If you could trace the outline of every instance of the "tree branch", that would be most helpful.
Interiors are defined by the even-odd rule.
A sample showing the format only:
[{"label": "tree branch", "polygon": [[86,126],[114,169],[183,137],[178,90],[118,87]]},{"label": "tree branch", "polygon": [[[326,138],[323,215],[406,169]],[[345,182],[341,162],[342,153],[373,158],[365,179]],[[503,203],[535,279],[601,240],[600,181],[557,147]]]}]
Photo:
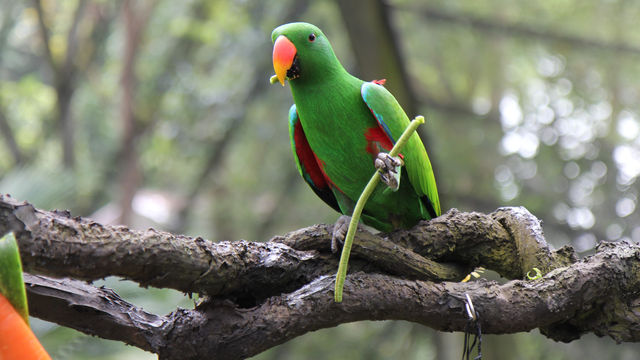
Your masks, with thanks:
[{"label": "tree branch", "polygon": [[56,279],[24,273],[24,280],[28,290],[28,298],[31,315],[53,322],[59,323],[91,335],[95,335],[108,339],[121,341],[151,352],[155,343],[162,339],[154,340],[153,335],[166,319],[162,317],[148,313],[126,302],[110,289],[104,288],[97,288],[80,281],[67,279]]},{"label": "tree branch", "polygon": [[[359,232],[354,243],[354,256],[345,285],[344,303],[333,302],[334,275],[338,260],[330,251],[330,226],[318,225],[292,232],[266,243],[240,241],[216,243],[152,230],[140,231],[102,225],[80,217],[72,218],[68,212],[38,210],[29,204],[0,195],[0,233],[14,231],[19,242],[25,270],[52,276],[91,280],[110,275],[122,276],[145,285],[174,288],[187,292],[197,292],[211,295],[194,310],[179,309],[166,316],[153,315],[125,302],[109,289],[92,287],[77,280],[58,280],[32,275],[26,275],[31,308],[35,316],[102,337],[121,341],[158,354],[161,359],[246,358],[307,332],[352,321],[400,319],[416,322],[443,331],[464,331],[467,322],[463,298],[469,294],[479,315],[483,332],[498,334],[522,332],[537,328],[553,340],[570,341],[588,332],[622,341],[640,341],[640,246],[624,242],[600,244],[594,255],[578,261],[568,247],[554,251],[547,246],[538,220],[523,208],[502,208],[490,214],[464,213],[453,210],[442,216],[409,229],[381,235]],[[535,281],[514,280],[504,283],[483,280],[467,283],[443,281],[436,269],[457,279],[476,264],[489,267],[510,278],[519,278],[534,266],[543,270],[546,276]]]},{"label": "tree branch", "polygon": [[483,31],[493,32],[510,36],[516,36],[539,39],[539,40],[565,43],[575,47],[588,48],[599,50],[605,53],[623,53],[631,55],[640,55],[640,47],[635,46],[622,43],[614,43],[546,30],[543,27],[534,25],[524,25],[515,23],[503,22],[496,19],[484,18],[468,14],[448,12],[434,7],[409,5],[399,5],[392,7],[398,10],[411,12],[419,15],[428,20],[460,25],[467,26]]},{"label": "tree branch", "polygon": [[[534,267],[547,271],[576,261],[572,249],[567,247],[556,251],[551,251],[543,237],[539,221],[524,208],[502,208],[490,214],[472,213],[463,213],[453,209],[442,216],[430,221],[423,221],[410,230],[399,230],[389,234],[382,242],[388,240],[401,247],[412,251],[422,256],[436,261],[447,262],[455,261],[472,267],[483,266],[492,270],[509,279],[522,278]],[[330,242],[331,226],[325,226],[321,234],[304,229],[290,233],[282,237],[275,237],[272,241],[282,242],[298,250],[317,249],[326,250]],[[355,245],[377,241],[380,237],[366,232],[360,232]]]},{"label": "tree branch", "polygon": [[[549,273],[545,278],[534,282],[514,281],[501,285],[495,282],[480,281],[471,283],[438,283],[400,279],[386,275],[358,273],[349,275],[345,284],[345,302],[340,304],[333,302],[333,276],[321,277],[294,292],[271,298],[256,308],[241,309],[225,304],[216,304],[206,309],[206,318],[201,313],[183,312],[171,333],[171,344],[195,338],[203,340],[184,358],[195,358],[215,354],[222,358],[242,358],[254,354],[246,351],[246,344],[252,344],[259,352],[303,333],[352,321],[400,319],[420,323],[442,331],[463,331],[467,323],[464,302],[465,294],[469,294],[481,318],[482,329],[486,333],[512,333],[526,331],[545,325],[546,335],[558,340],[573,340],[585,331],[593,331],[598,335],[608,335],[619,341],[638,341],[640,333],[639,318],[633,307],[638,300],[638,258],[640,250],[636,245],[624,244],[601,246],[597,255],[569,267]],[[635,278],[623,287],[611,287],[612,282],[618,283],[627,275]],[[170,358],[177,355],[167,348],[167,353],[159,352],[162,358]],[[565,329],[571,329],[572,338],[567,336]],[[559,324],[556,328],[549,324]]]},{"label": "tree branch", "polygon": [[[541,326],[543,333],[555,340],[570,341],[577,338],[583,333],[591,331],[600,336],[608,335],[619,341],[640,341],[640,317],[635,309],[640,301],[639,261],[640,247],[626,243],[610,244],[604,243],[595,255],[573,265],[553,271],[538,281],[514,281],[504,284],[482,280],[470,283],[413,281],[380,274],[355,273],[348,276],[345,285],[345,301],[339,304],[333,301],[333,276],[322,276],[293,292],[272,297],[255,307],[243,308],[227,301],[213,301],[193,310],[180,309],[165,317],[149,315],[115,297],[115,306],[109,301],[114,295],[108,290],[81,292],[82,303],[74,301],[76,282],[65,281],[54,286],[54,297],[46,301],[47,294],[32,285],[41,277],[26,276],[30,299],[37,293],[42,297],[30,304],[36,316],[52,321],[58,320],[56,306],[45,312],[59,295],[57,287],[64,284],[63,303],[72,304],[61,323],[93,335],[122,341],[159,354],[161,359],[195,359],[204,357],[241,359],[258,353],[307,332],[354,321],[400,319],[420,323],[442,331],[464,331],[467,322],[464,303],[465,293],[470,296],[480,317],[483,332],[498,334],[524,332]],[[116,330],[123,328],[133,334],[128,339]],[[99,327],[84,327],[97,320],[103,324]],[[623,286],[612,286],[626,279]],[[80,324],[68,319],[79,319]]]},{"label": "tree branch", "polygon": [[[31,205],[0,195],[0,233],[14,231],[20,245],[25,271],[61,277],[69,277],[91,281],[114,275],[135,281],[144,286],[167,287],[190,293],[196,292],[214,296],[230,296],[258,301],[286,289],[294,289],[322,274],[333,273],[337,267],[337,258],[328,251],[323,254],[311,249],[297,250],[275,241],[266,243],[240,241],[215,243],[199,238],[180,236],[154,230],[138,231],[119,226],[107,226],[80,217],[72,218],[68,212],[49,212],[36,209]],[[371,270],[375,264],[394,273],[412,278],[433,279],[461,279],[467,273],[465,267],[437,263],[362,231],[363,238],[354,247],[354,255],[365,257],[373,264],[354,264],[353,270]],[[324,239],[327,246],[330,241],[330,228],[321,225],[308,228],[297,236],[301,239]],[[89,264],[87,258],[93,259]]]}]

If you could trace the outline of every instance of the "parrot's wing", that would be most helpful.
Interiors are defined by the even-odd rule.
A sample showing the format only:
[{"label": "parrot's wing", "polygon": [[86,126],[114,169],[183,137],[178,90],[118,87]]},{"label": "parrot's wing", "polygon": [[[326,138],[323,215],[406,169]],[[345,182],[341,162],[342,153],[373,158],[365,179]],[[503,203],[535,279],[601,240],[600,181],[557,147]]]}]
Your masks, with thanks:
[{"label": "parrot's wing", "polygon": [[317,158],[310,147],[303,129],[296,109],[295,103],[289,110],[289,132],[292,149],[296,164],[300,174],[318,196],[329,205],[337,211],[341,212],[339,205],[334,194],[330,188],[325,176],[322,171],[317,162]]},{"label": "parrot's wing", "polygon": [[[434,174],[426,151],[417,133],[414,133],[410,138],[401,152],[403,156],[409,180],[417,194],[421,197],[428,213],[432,218],[441,215],[441,211]],[[394,144],[411,122],[393,95],[382,86],[373,82],[365,82],[361,88],[361,96],[380,126]]]}]

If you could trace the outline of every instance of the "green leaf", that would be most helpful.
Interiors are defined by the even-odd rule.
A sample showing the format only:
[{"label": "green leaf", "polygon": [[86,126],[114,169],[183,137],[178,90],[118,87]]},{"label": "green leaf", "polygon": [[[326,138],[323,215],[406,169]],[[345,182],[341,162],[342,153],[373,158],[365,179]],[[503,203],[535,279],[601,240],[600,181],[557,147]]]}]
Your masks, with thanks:
[{"label": "green leaf", "polygon": [[12,305],[25,321],[28,325],[28,307],[26,297],[26,292],[22,275],[22,267],[20,259],[19,251],[15,237],[13,233],[8,233],[0,239],[0,293],[5,296]]}]

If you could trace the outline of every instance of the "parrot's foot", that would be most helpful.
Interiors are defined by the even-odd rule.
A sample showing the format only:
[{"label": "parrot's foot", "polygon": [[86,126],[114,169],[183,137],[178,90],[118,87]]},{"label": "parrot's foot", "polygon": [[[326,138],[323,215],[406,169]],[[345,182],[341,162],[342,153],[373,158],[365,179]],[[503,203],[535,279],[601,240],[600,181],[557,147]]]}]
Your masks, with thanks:
[{"label": "parrot's foot", "polygon": [[[337,253],[343,245],[348,232],[349,227],[351,220],[351,216],[341,215],[336,222],[333,229],[331,244],[331,250],[333,253]],[[357,230],[360,231],[367,231],[372,234],[378,234],[380,231],[372,227],[362,223],[358,223]]]},{"label": "parrot's foot", "polygon": [[382,181],[386,183],[388,187],[394,191],[398,189],[400,184],[400,167],[404,165],[404,161],[399,157],[391,157],[388,153],[380,152],[377,158],[374,163],[374,165],[379,172],[380,172]]},{"label": "parrot's foot", "polygon": [[343,245],[345,237],[346,237],[351,219],[351,217],[346,215],[341,215],[336,222],[333,229],[331,244],[331,250],[333,253],[337,253],[339,249]]}]

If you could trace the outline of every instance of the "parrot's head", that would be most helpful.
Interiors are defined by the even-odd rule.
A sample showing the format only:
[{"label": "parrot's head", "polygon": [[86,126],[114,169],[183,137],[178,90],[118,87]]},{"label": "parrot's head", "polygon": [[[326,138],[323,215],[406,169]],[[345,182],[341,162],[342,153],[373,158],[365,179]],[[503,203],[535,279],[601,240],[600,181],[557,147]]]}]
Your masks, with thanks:
[{"label": "parrot's head", "polygon": [[282,25],[273,30],[271,37],[274,43],[273,54],[273,65],[278,80],[284,86],[285,79],[290,80],[298,79],[305,80],[321,79],[329,74],[343,69],[336,57],[328,40],[322,31],[314,25],[302,22],[296,22]]}]

